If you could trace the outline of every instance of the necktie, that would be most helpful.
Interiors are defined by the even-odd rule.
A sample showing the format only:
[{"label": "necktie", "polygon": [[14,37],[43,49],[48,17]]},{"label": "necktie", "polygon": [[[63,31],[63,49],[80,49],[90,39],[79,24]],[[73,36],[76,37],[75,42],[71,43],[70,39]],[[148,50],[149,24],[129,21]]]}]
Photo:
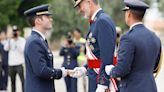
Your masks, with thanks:
[{"label": "necktie", "polygon": [[48,42],[46,38],[45,41],[48,46]]}]

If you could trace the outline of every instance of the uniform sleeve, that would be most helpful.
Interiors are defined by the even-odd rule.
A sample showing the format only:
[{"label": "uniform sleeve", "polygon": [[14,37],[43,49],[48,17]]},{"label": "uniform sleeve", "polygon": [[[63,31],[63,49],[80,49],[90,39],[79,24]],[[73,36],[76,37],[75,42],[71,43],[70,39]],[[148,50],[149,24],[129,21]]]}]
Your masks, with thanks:
[{"label": "uniform sleeve", "polygon": [[28,50],[28,58],[30,62],[33,72],[39,77],[47,79],[60,79],[62,76],[62,71],[59,69],[54,69],[50,67],[47,66],[47,62],[51,62],[52,61],[47,61],[46,58],[45,52],[43,46],[42,48],[42,44],[38,41],[35,41],[31,43],[29,47],[31,48],[29,49]]},{"label": "uniform sleeve", "polygon": [[108,65],[113,64],[114,51],[115,47],[116,38],[116,34],[114,25],[110,22],[104,19],[99,21],[98,22],[97,26],[98,32],[98,43],[100,50],[100,58],[102,62],[101,66],[100,67],[100,71],[99,84],[105,85],[108,86],[109,84],[109,78],[110,78],[105,72],[105,66]]},{"label": "uniform sleeve", "polygon": [[158,70],[158,66],[160,62],[160,60],[162,57],[161,58],[162,50],[161,45],[160,43],[160,48],[156,61],[154,69],[153,73],[154,72],[155,74]]},{"label": "uniform sleeve", "polygon": [[118,54],[118,61],[116,66],[112,69],[110,73],[110,77],[123,77],[127,75],[131,70],[131,67],[134,57],[135,48],[132,42],[127,35],[125,35],[121,38]]}]

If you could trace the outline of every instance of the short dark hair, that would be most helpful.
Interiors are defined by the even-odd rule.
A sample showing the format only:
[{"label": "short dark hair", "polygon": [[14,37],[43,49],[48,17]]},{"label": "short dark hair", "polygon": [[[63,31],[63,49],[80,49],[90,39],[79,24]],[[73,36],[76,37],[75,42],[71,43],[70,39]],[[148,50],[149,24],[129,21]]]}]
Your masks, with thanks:
[{"label": "short dark hair", "polygon": [[133,15],[133,18],[137,20],[142,21],[143,17],[144,17],[145,13],[146,10],[134,10],[132,9],[131,11]]},{"label": "short dark hair", "polygon": [[28,22],[31,26],[35,26],[35,21],[36,17],[32,16],[34,17],[29,17],[27,18]]},{"label": "short dark hair", "polygon": [[42,18],[42,15],[38,15],[40,16],[32,16],[27,18],[28,22],[32,27],[35,26],[35,19],[39,17],[40,18]]},{"label": "short dark hair", "polygon": [[75,28],[75,30],[73,30],[81,34],[82,33],[80,29],[79,28]]}]

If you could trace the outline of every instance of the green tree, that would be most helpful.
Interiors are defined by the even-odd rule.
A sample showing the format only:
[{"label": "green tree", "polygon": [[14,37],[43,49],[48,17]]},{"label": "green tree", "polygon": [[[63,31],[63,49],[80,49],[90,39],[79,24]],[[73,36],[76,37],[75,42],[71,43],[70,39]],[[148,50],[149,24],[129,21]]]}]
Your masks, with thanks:
[{"label": "green tree", "polygon": [[0,29],[5,28],[7,24],[8,25],[11,21],[10,19],[14,19],[16,17],[11,17],[12,15],[16,15],[15,11],[17,11],[18,6],[19,8],[20,0],[1,0],[0,3],[0,16],[1,20],[0,25]]},{"label": "green tree", "polygon": [[124,11],[123,13],[122,9],[124,6],[123,1],[121,0],[122,1],[118,0],[104,0],[101,4],[101,5],[105,12],[109,14],[115,23],[116,26],[119,26],[124,29],[127,28],[127,27],[124,21]]},{"label": "green tree", "polygon": [[32,7],[43,4],[50,2],[52,0],[1,0],[0,3],[0,16],[1,20],[0,25],[0,29],[4,29],[7,25],[11,24],[12,25],[17,25],[21,28],[25,27],[26,25],[27,27],[27,23],[23,14],[24,11]]},{"label": "green tree", "polygon": [[54,22],[54,26],[51,38],[51,40],[55,40],[54,39],[59,37],[63,35],[66,35],[66,33],[71,31],[72,32],[74,28],[79,27],[83,32],[87,32],[86,31],[88,27],[88,22],[84,19],[83,19],[81,15],[77,13],[77,11],[73,6],[73,2],[69,0],[54,0],[53,2],[52,0],[51,7],[52,5],[51,9],[54,15],[53,16]]},{"label": "green tree", "polygon": [[163,15],[164,17],[164,0],[158,0],[159,4],[159,8]]}]

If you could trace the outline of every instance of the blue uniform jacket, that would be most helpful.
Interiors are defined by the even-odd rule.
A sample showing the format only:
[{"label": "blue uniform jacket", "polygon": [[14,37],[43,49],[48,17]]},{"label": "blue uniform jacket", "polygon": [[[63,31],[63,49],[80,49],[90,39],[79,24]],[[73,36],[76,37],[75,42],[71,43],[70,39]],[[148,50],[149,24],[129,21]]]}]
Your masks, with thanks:
[{"label": "blue uniform jacket", "polygon": [[1,77],[2,73],[1,75],[2,71],[2,67],[3,55],[3,46],[0,42],[0,80],[2,76]]},{"label": "blue uniform jacket", "polygon": [[121,37],[120,45],[118,53],[118,64],[112,69],[110,73],[111,77],[121,77],[120,88],[120,92],[157,92],[156,84],[154,78],[153,74],[153,70],[157,61],[160,51],[160,44],[161,46],[160,40],[154,33],[150,31],[142,24],[139,24],[135,26],[129,31],[127,33]]},{"label": "blue uniform jacket", "polygon": [[70,48],[62,47],[60,51],[60,56],[64,56],[64,61],[62,65],[62,67],[65,67],[67,69],[73,69],[78,66],[77,59],[78,54],[79,56],[79,48],[73,47],[75,48]]},{"label": "blue uniform jacket", "polygon": [[2,60],[2,66],[4,67],[8,67],[8,51],[6,51],[4,50],[4,46],[1,42],[0,45],[0,51],[2,55],[1,60],[2,58],[1,62]]},{"label": "blue uniform jacket", "polygon": [[[100,74],[98,78],[98,84],[104,85],[108,86],[110,82],[109,80],[109,76],[105,73],[105,66],[108,65],[113,64],[114,51],[115,47],[116,39],[116,33],[115,26],[111,18],[106,14],[105,14],[103,10],[100,10],[97,14],[90,26],[88,34],[86,40],[87,38],[87,42],[94,55],[102,61],[100,68]],[[88,76],[96,81],[97,76],[96,72],[92,69],[88,69]],[[86,67],[87,69],[87,64]]]},{"label": "blue uniform jacket", "polygon": [[25,92],[55,92],[54,83],[54,79],[60,79],[62,76],[62,71],[59,69],[54,69],[53,66],[53,57],[52,53],[49,48],[47,43],[45,41],[37,32],[33,31],[32,31],[31,35],[27,40],[25,47],[25,52],[24,50],[25,57],[26,73],[25,88]]}]

